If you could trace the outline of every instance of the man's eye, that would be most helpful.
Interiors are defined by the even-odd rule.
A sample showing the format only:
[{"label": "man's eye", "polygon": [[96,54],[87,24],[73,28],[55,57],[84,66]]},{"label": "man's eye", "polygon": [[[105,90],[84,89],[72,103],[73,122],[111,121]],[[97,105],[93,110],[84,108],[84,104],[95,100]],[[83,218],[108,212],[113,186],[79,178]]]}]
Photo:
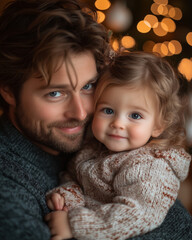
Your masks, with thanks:
[{"label": "man's eye", "polygon": [[89,90],[93,88],[93,83],[88,83],[90,84],[86,84],[83,88],[85,90]]},{"label": "man's eye", "polygon": [[136,113],[132,113],[131,115],[130,113],[130,118],[134,119],[138,120],[136,119],[141,119],[142,118],[140,114]]},{"label": "man's eye", "polygon": [[103,111],[104,113],[110,115],[114,113],[113,109],[109,108],[104,108]]},{"label": "man's eye", "polygon": [[51,97],[52,97],[56,98],[61,96],[61,93],[58,91],[52,91],[54,92],[50,92],[48,95]]}]

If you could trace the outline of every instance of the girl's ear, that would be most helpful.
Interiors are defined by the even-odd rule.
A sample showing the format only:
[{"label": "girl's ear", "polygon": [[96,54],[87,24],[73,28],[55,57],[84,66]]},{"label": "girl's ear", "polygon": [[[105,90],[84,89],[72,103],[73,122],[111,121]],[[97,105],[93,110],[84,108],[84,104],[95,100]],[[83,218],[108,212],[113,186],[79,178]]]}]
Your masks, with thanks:
[{"label": "girl's ear", "polygon": [[16,103],[14,95],[10,89],[10,88],[6,86],[4,87],[0,87],[0,93],[2,97],[9,105],[14,106],[16,105]]},{"label": "girl's ear", "polygon": [[151,136],[155,138],[156,138],[164,131],[164,127],[160,125],[158,127],[154,127],[153,132],[152,130],[152,135]]}]

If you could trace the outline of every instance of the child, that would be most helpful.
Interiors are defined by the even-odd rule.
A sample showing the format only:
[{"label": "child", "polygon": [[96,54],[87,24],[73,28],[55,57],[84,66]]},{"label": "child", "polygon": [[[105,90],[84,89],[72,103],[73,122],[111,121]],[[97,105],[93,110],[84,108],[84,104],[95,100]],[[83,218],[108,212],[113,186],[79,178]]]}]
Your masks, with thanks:
[{"label": "child", "polygon": [[47,194],[47,204],[53,210],[64,210],[50,213],[46,218],[54,239],[65,239],[73,236],[79,240],[92,239],[125,239],[148,232],[157,227],[162,223],[168,211],[173,204],[177,197],[180,184],[187,176],[191,157],[184,149],[185,145],[185,138],[181,110],[181,104],[178,94],[179,84],[174,72],[169,64],[163,59],[152,54],[141,52],[134,52],[130,53],[123,53],[115,57],[99,80],[95,94],[95,111],[92,123],[92,130],[96,140],[88,140],[84,147],[69,164],[69,174],[62,174],[62,185]]}]

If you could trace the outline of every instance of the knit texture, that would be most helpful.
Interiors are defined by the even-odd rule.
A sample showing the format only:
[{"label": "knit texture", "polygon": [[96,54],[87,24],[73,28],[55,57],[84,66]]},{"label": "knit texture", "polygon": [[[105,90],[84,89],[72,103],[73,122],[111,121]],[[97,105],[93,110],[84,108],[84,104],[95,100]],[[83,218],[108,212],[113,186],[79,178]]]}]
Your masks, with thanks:
[{"label": "knit texture", "polygon": [[[171,149],[164,151],[147,146],[129,152],[113,153],[109,152],[105,148],[98,152],[96,144],[91,147],[89,142],[89,146],[85,147],[69,165],[71,176],[76,176],[77,182],[73,182],[73,178],[70,179],[70,175],[64,174],[62,178],[66,183],[55,190],[64,196],[66,205],[69,209],[69,219],[73,235],[80,240],[89,239],[103,239],[107,240],[114,239],[122,240],[151,231],[161,225],[166,216],[168,211],[175,201],[177,197],[180,184],[186,177],[188,173],[191,156],[182,149]],[[83,190],[83,194],[81,191],[77,184],[78,183]]]},{"label": "knit texture", "polygon": [[38,148],[21,135],[19,131],[10,123],[8,119],[2,117],[0,120],[0,204],[1,208],[0,213],[0,240],[46,240],[50,239],[50,233],[46,224],[44,223],[43,218],[49,211],[46,205],[45,196],[46,191],[54,187],[58,184],[59,158],[48,154]]},{"label": "knit texture", "polygon": [[[45,192],[57,185],[58,170],[59,172],[58,165],[59,158],[47,154],[36,147],[24,138],[12,125],[6,118],[1,118],[0,121],[0,207],[0,240],[50,240],[50,234],[47,226],[43,221],[44,215],[49,211],[45,202]],[[131,240],[188,240],[192,239],[192,222],[191,217],[188,213],[178,201],[177,201],[170,210],[164,222],[160,227],[149,233],[139,237],[131,238]]]}]

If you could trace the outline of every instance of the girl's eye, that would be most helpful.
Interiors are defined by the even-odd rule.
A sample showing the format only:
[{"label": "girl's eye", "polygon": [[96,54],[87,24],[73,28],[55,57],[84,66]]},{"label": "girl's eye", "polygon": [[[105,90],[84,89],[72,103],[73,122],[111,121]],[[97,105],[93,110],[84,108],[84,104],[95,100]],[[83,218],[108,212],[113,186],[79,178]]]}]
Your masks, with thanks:
[{"label": "girl's eye", "polygon": [[137,120],[142,118],[140,114],[136,113],[132,113],[131,115],[130,113],[130,118],[135,119]]},{"label": "girl's eye", "polygon": [[104,113],[110,115],[114,113],[113,109],[109,108],[104,108],[103,111]]},{"label": "girl's eye", "polygon": [[48,95],[51,97],[56,98],[61,96],[61,93],[58,91],[52,91],[54,92],[50,92]]}]

